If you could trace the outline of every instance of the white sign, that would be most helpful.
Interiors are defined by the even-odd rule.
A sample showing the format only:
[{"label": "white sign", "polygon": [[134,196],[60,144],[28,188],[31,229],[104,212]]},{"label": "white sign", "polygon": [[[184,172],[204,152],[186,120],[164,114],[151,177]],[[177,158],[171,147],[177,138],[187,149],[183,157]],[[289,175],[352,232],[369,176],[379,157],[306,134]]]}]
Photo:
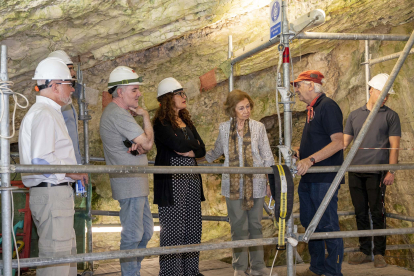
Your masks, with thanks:
[{"label": "white sign", "polygon": [[270,39],[274,38],[281,33],[281,4],[282,0],[273,0],[270,6]]}]

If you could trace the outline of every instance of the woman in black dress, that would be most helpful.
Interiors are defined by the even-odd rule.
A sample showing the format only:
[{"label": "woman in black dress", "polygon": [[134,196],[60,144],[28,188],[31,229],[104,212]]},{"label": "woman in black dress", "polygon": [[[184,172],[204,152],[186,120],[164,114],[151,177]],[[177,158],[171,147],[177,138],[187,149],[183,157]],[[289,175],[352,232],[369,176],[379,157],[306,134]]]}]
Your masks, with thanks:
[{"label": "woman in black dress", "polygon": [[[154,134],[157,151],[155,166],[197,166],[196,158],[205,157],[205,146],[196,129],[187,110],[186,95],[180,83],[173,78],[166,78],[159,83],[157,100],[161,103],[157,110],[153,122]],[[202,223],[201,218],[201,201],[205,200],[203,193],[201,177],[199,174],[154,174],[154,204],[158,204],[160,225],[160,246],[169,246],[193,244],[197,244],[201,242]],[[187,253],[160,255],[160,271],[159,276],[199,276],[199,251]]]}]

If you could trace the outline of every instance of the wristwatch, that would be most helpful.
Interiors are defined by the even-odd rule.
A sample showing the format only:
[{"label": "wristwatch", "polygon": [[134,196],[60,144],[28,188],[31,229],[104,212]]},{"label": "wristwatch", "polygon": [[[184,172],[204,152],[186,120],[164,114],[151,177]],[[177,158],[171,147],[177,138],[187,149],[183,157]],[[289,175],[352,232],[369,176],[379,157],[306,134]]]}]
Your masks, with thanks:
[{"label": "wristwatch", "polygon": [[310,157],[310,161],[311,161],[314,166],[316,162],[316,161],[313,157]]},{"label": "wristwatch", "polygon": [[394,175],[395,175],[396,172],[391,170],[388,171],[388,172]]}]

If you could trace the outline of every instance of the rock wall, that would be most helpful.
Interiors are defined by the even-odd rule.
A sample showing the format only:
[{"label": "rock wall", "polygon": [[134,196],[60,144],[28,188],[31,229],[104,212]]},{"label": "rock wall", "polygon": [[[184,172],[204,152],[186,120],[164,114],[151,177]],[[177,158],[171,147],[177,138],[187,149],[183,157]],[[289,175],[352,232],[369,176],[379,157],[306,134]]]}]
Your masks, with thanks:
[{"label": "rock wall", "polygon": [[[266,35],[268,28],[268,7],[259,7],[244,14],[217,15],[217,21],[207,17],[216,10],[210,6],[205,13],[200,12],[207,3],[191,6],[192,13],[203,13],[199,23],[189,15],[188,22],[195,22],[191,29],[185,29],[186,17],[180,16],[173,28],[173,35],[165,40],[157,40],[156,37],[169,34],[164,27],[154,26],[143,42],[136,36],[114,43],[116,35],[109,32],[108,25],[118,30],[124,26],[123,20],[108,21],[103,27],[109,35],[104,37],[109,40],[83,40],[79,47],[85,80],[88,86],[105,91],[109,73],[118,65],[130,66],[143,76],[146,84],[142,86],[143,96],[139,103],[153,114],[158,105],[156,99],[156,86],[163,78],[173,76],[185,86],[189,95],[189,109],[195,124],[208,149],[212,148],[218,133],[218,123],[227,120],[222,107],[228,91],[228,86],[225,75],[219,68],[227,57],[227,36],[232,35],[235,50]],[[302,40],[292,42],[291,49],[295,77],[302,71],[310,69],[320,70],[326,77],[325,93],[338,103],[346,119],[350,112],[366,102],[363,66],[359,65],[364,59],[364,41]],[[330,32],[379,33],[409,35],[414,28],[412,0],[377,1],[373,0],[319,0],[301,1],[291,0],[289,13],[292,19],[314,8],[322,8],[328,14],[326,23],[313,31]],[[256,105],[251,118],[264,121],[276,157],[278,153],[275,147],[278,143],[278,127],[275,115],[275,78],[278,60],[277,47],[273,47],[238,64],[235,68],[235,87],[250,93]],[[413,148],[413,122],[414,114],[412,89],[414,84],[414,57],[410,55],[393,85],[397,93],[386,104],[400,114],[402,126],[401,148]],[[23,66],[26,61],[19,49],[25,49],[19,39],[12,40],[12,35],[6,42],[13,47],[10,64],[13,69],[12,79],[16,84],[16,90],[28,96],[31,103],[34,103],[33,82],[29,80],[35,61],[46,55],[47,50],[40,50],[31,56],[29,68]],[[386,206],[388,212],[414,216],[413,194],[411,184],[414,172],[398,171],[395,184],[387,190]],[[220,175],[202,175],[206,199],[202,204],[203,215],[226,215],[225,199],[220,195]],[[92,175],[94,189],[93,208],[103,210],[119,210],[118,202],[112,200],[108,175],[102,174]],[[92,118],[89,133],[92,156],[103,156],[102,144],[99,135],[99,122],[103,107],[90,105]],[[203,242],[230,240],[228,223],[203,222]],[[401,51],[405,42],[390,42],[370,41],[370,51],[374,58]],[[305,104],[297,101],[293,106],[293,145],[299,145],[304,121]],[[96,251],[119,248],[119,238],[118,234],[94,234]],[[412,252],[408,250],[387,252],[390,262],[408,267],[412,266]],[[200,84],[199,77],[216,67],[217,86],[210,90],[201,92],[198,88]],[[352,210],[347,184],[341,186],[339,197],[339,210]],[[396,60],[392,60],[372,66],[372,75],[382,72],[390,73]],[[413,235],[388,237],[388,244],[413,243]],[[353,217],[341,218],[341,230],[357,229]],[[412,227],[412,223],[388,219],[388,227]],[[224,250],[219,254],[215,252],[202,253],[203,258],[230,256],[230,250]],[[414,153],[410,151],[400,151],[400,162],[411,162]],[[119,223],[119,219],[112,217],[98,217],[94,223]],[[277,234],[270,222],[264,222],[266,236]],[[345,242],[347,248],[357,246],[357,239],[350,239]],[[39,49],[45,48],[47,43],[33,38]],[[155,235],[149,246],[158,246],[159,235]],[[299,212],[298,198],[295,194],[294,212]],[[238,5],[233,1],[225,1],[228,9]],[[17,115],[17,128],[24,113],[19,111]],[[298,247],[300,252],[305,254],[307,248],[303,244]],[[275,254],[269,247],[266,254],[271,259]],[[155,148],[147,155],[153,160],[156,153]],[[76,32],[65,29],[65,37]],[[96,43],[94,50],[88,48],[89,43]],[[54,33],[60,38],[60,26]],[[86,38],[95,37],[88,30]],[[27,31],[18,34],[22,37],[27,36]],[[156,206],[152,206],[152,211],[157,212]],[[158,1],[149,1],[155,6]]]}]

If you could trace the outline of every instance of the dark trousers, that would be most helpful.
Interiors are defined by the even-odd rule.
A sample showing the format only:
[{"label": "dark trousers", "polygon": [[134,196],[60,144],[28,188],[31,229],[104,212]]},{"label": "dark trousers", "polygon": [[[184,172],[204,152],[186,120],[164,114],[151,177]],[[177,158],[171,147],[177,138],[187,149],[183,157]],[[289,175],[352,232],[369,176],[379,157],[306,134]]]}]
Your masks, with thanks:
[{"label": "dark trousers", "polygon": [[[370,210],[373,223],[373,229],[385,229],[385,212],[383,205],[382,193],[385,193],[385,185],[381,184],[382,174],[366,173],[353,173],[349,172],[349,187],[350,193],[355,210],[357,226],[358,230],[370,230],[370,222],[368,210]],[[386,244],[386,236],[374,236],[374,255],[378,254],[383,255],[385,254]],[[371,243],[372,237],[359,237],[360,247],[360,251],[367,255],[371,255]]]},{"label": "dark trousers", "polygon": [[[342,276],[341,269],[344,251],[343,243],[343,239],[337,238],[338,239],[314,240],[310,240],[308,244],[309,253],[311,257],[310,268],[311,271],[319,275],[325,274],[327,276]],[[307,228],[331,185],[331,183],[305,183],[301,181],[298,188],[298,192],[300,201],[300,220],[303,227]],[[339,222],[337,212],[338,192],[339,188],[338,188],[331,200],[316,229],[315,232],[327,232],[340,231]],[[325,259],[325,244],[328,251],[328,257]]]}]

